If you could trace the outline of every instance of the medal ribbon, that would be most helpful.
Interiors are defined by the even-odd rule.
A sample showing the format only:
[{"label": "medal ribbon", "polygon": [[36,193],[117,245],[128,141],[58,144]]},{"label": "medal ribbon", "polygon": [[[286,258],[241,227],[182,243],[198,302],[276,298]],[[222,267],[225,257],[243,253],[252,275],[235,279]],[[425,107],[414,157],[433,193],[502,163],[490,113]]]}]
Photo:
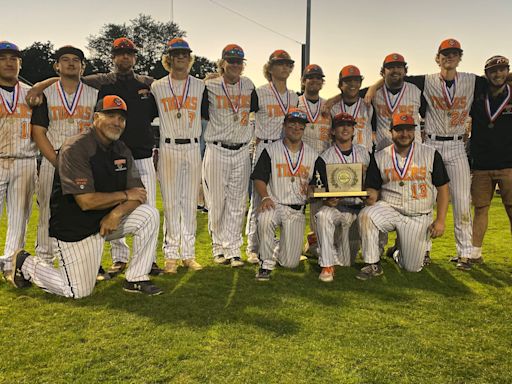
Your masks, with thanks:
[{"label": "medal ribbon", "polygon": [[395,111],[400,104],[400,102],[404,95],[407,86],[408,85],[404,83],[398,95],[395,99],[395,102],[393,103],[389,95],[389,92],[385,86],[382,89],[387,108],[391,115],[393,115]]},{"label": "medal ribbon", "polygon": [[[334,145],[336,153],[338,156],[341,162],[342,163],[347,164],[349,163],[346,158],[345,156],[335,143],[335,145]],[[356,163],[357,161],[357,157],[355,151],[355,149],[352,145],[352,149],[351,156],[352,160],[351,163]]]},{"label": "medal ribbon", "polygon": [[303,100],[303,103],[305,107],[308,118],[310,123],[315,123],[318,118],[319,114],[320,116],[321,106],[321,100],[318,101],[318,104],[316,112],[313,115],[311,112],[311,108],[310,110],[309,104],[307,100],[304,96],[302,96]]},{"label": "medal ribbon", "polygon": [[77,106],[80,99],[83,88],[83,84],[81,81],[78,83],[76,91],[75,91],[71,105],[68,102],[64,89],[60,80],[59,80],[57,85],[57,89],[63,105],[68,113],[69,117],[73,116]]},{"label": "medal ribbon", "polygon": [[486,96],[485,104],[485,108],[490,121],[492,124],[497,119],[504,109],[505,107],[511,99],[512,97],[510,86],[506,84],[507,95],[502,103],[498,108],[494,114],[491,114],[491,111],[489,99],[489,95]]},{"label": "medal ribbon", "polygon": [[[354,113],[350,114],[352,115],[354,119],[357,119],[357,115],[358,116],[361,104],[361,98],[358,98],[358,100],[356,104],[355,103]],[[348,113],[347,108],[348,110],[348,108],[342,99],[340,102],[340,105],[342,112]]]},{"label": "medal ribbon", "polygon": [[295,176],[298,172],[302,163],[304,155],[304,144],[302,143],[297,160],[297,161],[294,165],[289,152],[286,146],[283,141],[283,145],[286,159],[289,171],[292,176]]},{"label": "medal ribbon", "polygon": [[190,76],[187,76],[187,77],[181,97],[181,101],[179,101],[178,97],[177,97],[173,88],[171,79],[171,75],[169,73],[168,77],[168,81],[170,89],[175,101],[176,106],[179,112],[184,104],[188,96],[190,84]]},{"label": "medal ribbon", "polygon": [[415,144],[413,142],[406,156],[404,166],[403,168],[400,168],[399,164],[398,157],[395,151],[395,146],[393,145],[391,149],[392,152],[393,164],[395,170],[401,180],[406,176],[407,172],[412,160],[414,149]]},{"label": "medal ribbon", "polygon": [[445,79],[441,76],[440,79],[442,83],[442,85],[443,97],[450,110],[451,109],[452,109],[456,91],[457,79],[457,74],[454,79],[453,88],[453,92],[451,96],[448,90]]},{"label": "medal ribbon", "polygon": [[290,96],[287,87],[286,90],[286,106],[283,102],[280,95],[275,87],[272,82],[269,82],[271,89],[272,90],[277,101],[282,111],[285,116],[287,115],[289,108],[289,100]]},{"label": "medal ribbon", "polygon": [[239,87],[239,92],[238,99],[236,104],[234,104],[228,92],[227,87],[225,83],[224,77],[222,77],[222,87],[223,91],[228,99],[229,102],[232,110],[236,114],[238,113],[240,106],[241,95],[242,89],[241,80],[238,81]]},{"label": "medal ribbon", "polygon": [[5,107],[8,113],[8,114],[12,114],[16,111],[18,103],[19,95],[19,81],[14,87],[14,89],[12,93],[12,100],[10,104],[6,98],[5,99],[3,95],[0,91],[0,96]]}]

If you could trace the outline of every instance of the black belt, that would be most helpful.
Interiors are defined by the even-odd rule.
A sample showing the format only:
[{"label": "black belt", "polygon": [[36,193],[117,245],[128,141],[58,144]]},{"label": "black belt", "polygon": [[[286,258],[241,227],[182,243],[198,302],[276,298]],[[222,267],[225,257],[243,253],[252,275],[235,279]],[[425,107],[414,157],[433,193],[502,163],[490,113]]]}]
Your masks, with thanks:
[{"label": "black belt", "polygon": [[463,135],[455,136],[457,137],[451,136],[444,136],[432,135],[428,134],[428,137],[432,139],[432,136],[434,136],[433,140],[438,141],[447,141],[462,140],[464,136]]},{"label": "black belt", "polygon": [[196,138],[190,139],[176,139],[166,138],[165,141],[165,143],[170,144],[168,143],[183,144],[197,143],[200,141]]},{"label": "black belt", "polygon": [[231,150],[237,150],[241,148],[247,144],[248,143],[232,144],[227,144],[217,141],[215,141],[211,142],[215,145],[221,146],[223,148]]},{"label": "black belt", "polygon": [[285,205],[297,211],[301,211],[301,210],[305,209],[305,206],[303,205]]},{"label": "black belt", "polygon": [[275,142],[279,140],[280,139],[259,139],[261,143],[262,142],[266,144]]}]

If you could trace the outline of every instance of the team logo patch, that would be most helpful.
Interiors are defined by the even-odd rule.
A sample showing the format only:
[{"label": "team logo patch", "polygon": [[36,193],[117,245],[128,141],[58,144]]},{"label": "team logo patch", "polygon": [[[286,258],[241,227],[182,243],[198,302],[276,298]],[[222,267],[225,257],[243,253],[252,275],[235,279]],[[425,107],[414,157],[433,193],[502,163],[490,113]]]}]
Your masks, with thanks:
[{"label": "team logo patch", "polygon": [[114,163],[115,169],[116,172],[121,171],[127,170],[126,163],[127,162],[126,159],[117,159],[113,161],[115,162]]},{"label": "team logo patch", "polygon": [[451,39],[450,39],[448,43],[451,47],[452,45],[452,47],[456,45],[456,44],[455,40]]},{"label": "team logo patch", "polygon": [[122,103],[121,99],[116,97],[116,98],[113,99],[113,101],[117,106],[121,106],[122,104]]},{"label": "team logo patch", "polygon": [[399,55],[395,54],[391,57],[395,60],[398,60],[398,56]]},{"label": "team logo patch", "polygon": [[85,189],[85,185],[88,183],[88,179],[86,178],[76,178],[74,181],[77,186],[82,190]]},{"label": "team logo patch", "polygon": [[354,67],[350,67],[349,69],[349,73],[353,74],[354,72],[355,74],[355,70]]},{"label": "team logo patch", "polygon": [[407,119],[408,119],[406,115],[403,115],[399,118],[403,121],[407,121]]}]

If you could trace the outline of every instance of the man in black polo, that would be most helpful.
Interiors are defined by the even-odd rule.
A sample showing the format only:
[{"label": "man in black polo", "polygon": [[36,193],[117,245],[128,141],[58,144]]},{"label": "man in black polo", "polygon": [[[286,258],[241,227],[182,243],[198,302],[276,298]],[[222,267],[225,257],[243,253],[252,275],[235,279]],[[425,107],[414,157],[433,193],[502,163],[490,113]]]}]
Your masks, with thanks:
[{"label": "man in black polo", "polygon": [[91,130],[67,139],[59,152],[51,200],[50,236],[59,261],[59,268],[53,268],[36,256],[30,256],[24,249],[13,255],[13,271],[10,280],[16,288],[32,282],[48,292],[67,297],[82,298],[92,293],[96,280],[96,274],[100,264],[105,240],[119,239],[129,234],[133,234],[133,257],[126,271],[126,280],[123,287],[125,291],[157,295],[163,292],[148,279],[156,247],[160,214],[155,208],[145,203],[147,195],[130,151],[119,138],[125,129],[127,110],[126,103],[119,96],[107,95],[97,103]]},{"label": "man in black polo", "polygon": [[[512,89],[506,82],[509,75],[509,60],[502,56],[493,56],[486,61],[485,70],[488,86],[487,92],[476,97],[471,109],[472,127],[470,146],[470,156],[473,176],[471,186],[472,201],[474,208],[473,233],[472,242],[474,255],[470,260],[473,263],[482,263],[482,245],[488,222],[488,212],[497,183],[500,188],[502,200],[512,228]],[[468,264],[467,269],[472,265]]]}]

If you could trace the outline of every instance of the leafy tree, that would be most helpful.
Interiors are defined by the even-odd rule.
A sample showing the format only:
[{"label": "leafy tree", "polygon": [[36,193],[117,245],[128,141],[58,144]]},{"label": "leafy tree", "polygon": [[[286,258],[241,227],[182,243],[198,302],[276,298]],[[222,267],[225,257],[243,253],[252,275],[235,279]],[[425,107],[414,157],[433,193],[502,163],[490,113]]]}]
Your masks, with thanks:
[{"label": "leafy tree", "polygon": [[52,67],[54,50],[53,45],[50,41],[45,42],[35,42],[28,47],[22,50],[22,66],[20,72],[20,77],[30,83],[34,83],[56,75]]},{"label": "leafy tree", "polygon": [[[137,18],[133,19],[127,24],[114,24],[110,23],[103,26],[98,35],[91,35],[88,39],[88,48],[92,54],[90,58],[91,64],[90,68],[94,69],[98,72],[103,72],[112,68],[111,48],[113,40],[120,37],[128,37],[135,43],[139,50],[137,58],[137,62],[134,69],[138,73],[145,74],[159,79],[167,73],[163,68],[160,61],[162,53],[165,51],[167,41],[174,37],[182,37],[186,36],[186,32],[181,30],[175,22],[159,22],[154,20],[151,16],[140,14]],[[215,64],[204,57],[196,57],[196,61],[191,70],[191,74],[198,77],[204,77],[207,72],[211,72],[215,70]]]}]

